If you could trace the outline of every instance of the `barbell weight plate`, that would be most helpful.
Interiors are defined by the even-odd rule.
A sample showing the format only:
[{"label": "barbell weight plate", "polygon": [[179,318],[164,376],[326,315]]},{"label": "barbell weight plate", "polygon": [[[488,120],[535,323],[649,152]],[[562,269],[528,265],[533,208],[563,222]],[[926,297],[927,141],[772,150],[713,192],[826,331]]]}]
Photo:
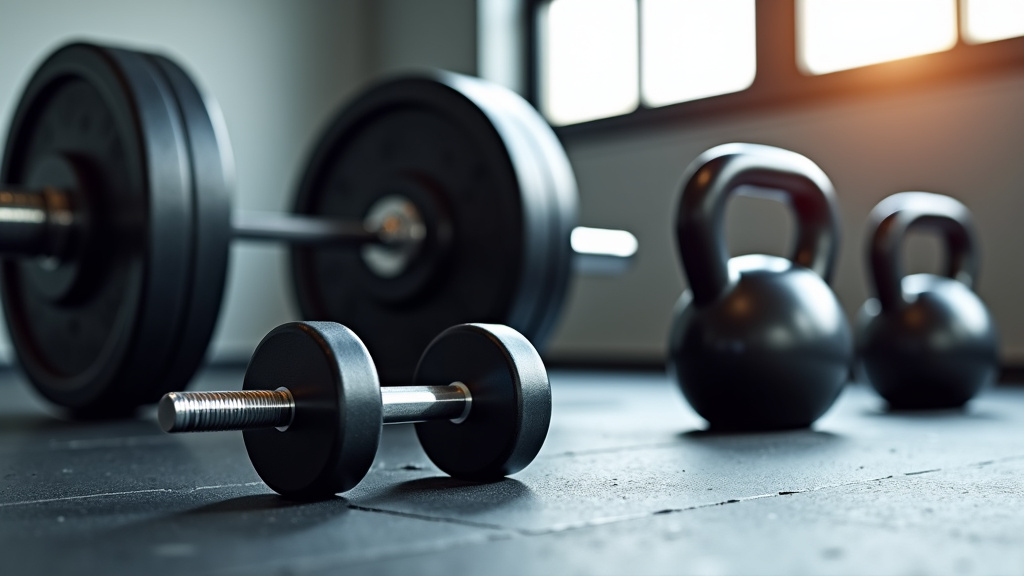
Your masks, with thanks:
[{"label": "barbell weight plate", "polygon": [[548,243],[537,256],[544,261],[536,265],[542,274],[541,280],[525,289],[533,288],[532,292],[519,296],[534,303],[533,317],[527,329],[522,330],[536,346],[543,346],[557,322],[571,278],[573,253],[570,242],[571,233],[578,220],[578,191],[573,170],[565,151],[551,127],[535,108],[518,95],[497,84],[455,74],[447,74],[449,83],[455,86],[485,112],[505,142],[511,153],[524,159],[517,166],[523,171],[535,168],[536,174],[521,174],[523,194],[531,194],[545,201],[548,224]]},{"label": "barbell weight plate", "polygon": [[380,386],[372,359],[360,339],[346,327],[330,322],[295,322],[276,327],[258,345],[249,363],[243,386],[245,390],[275,390],[283,387],[289,390],[295,402],[294,418],[285,431],[274,429],[253,429],[242,432],[252,465],[266,484],[285,497],[302,500],[322,498],[348,490],[356,485],[370,469],[380,441],[383,413]]},{"label": "barbell weight plate", "polygon": [[184,389],[203,360],[220,310],[228,265],[231,230],[231,193],[234,178],[232,153],[221,115],[215,102],[204,97],[186,72],[168,58],[150,53],[147,58],[158,74],[162,75],[171,91],[182,118],[191,168],[192,214],[192,246],[190,278],[182,324],[172,361],[168,365],[164,380],[165,392]]},{"label": "barbell weight plate", "polygon": [[[183,139],[183,128],[164,87],[152,76],[144,59],[133,52],[75,43],[58,50],[45,61],[30,80],[14,114],[5,147],[0,181],[33,186],[81,184],[78,201],[90,205],[90,233],[77,260],[57,266],[45,261],[5,260],[2,265],[2,303],[17,358],[39,393],[56,403],[86,417],[119,414],[156,399],[176,386],[163,379],[179,330],[189,275],[192,234],[190,168]],[[38,168],[53,165],[65,167],[55,170]]]},{"label": "barbell weight plate", "polygon": [[415,424],[420,442],[431,461],[447,474],[457,478],[476,481],[491,481],[517,472],[533,461],[543,444],[550,424],[551,398],[549,382],[544,364],[536,350],[524,336],[505,325],[467,324],[450,328],[438,336],[425,351],[416,370],[415,383],[419,386],[443,386],[459,381],[468,388],[472,399],[469,413],[463,422],[432,421]]},{"label": "barbell weight plate", "polygon": [[506,106],[517,97],[506,91],[480,89],[484,82],[452,74],[437,74],[391,80],[370,88],[342,111],[316,146],[299,188],[294,207],[297,213],[361,220],[378,199],[398,194],[414,201],[428,224],[428,237],[421,252],[403,273],[390,279],[378,276],[368,268],[358,250],[297,247],[292,250],[293,282],[303,317],[341,322],[360,334],[379,365],[384,385],[409,384],[418,356],[437,333],[454,324],[469,322],[507,323],[534,339],[549,298],[561,300],[565,289],[557,290],[560,259],[552,256],[560,242],[568,249],[568,234],[556,239],[553,211],[566,204],[551,202],[549,161],[537,149],[530,131],[537,126],[512,120]]},{"label": "barbell weight plate", "polygon": [[511,94],[515,99],[502,108],[503,113],[521,123],[521,129],[533,142],[537,161],[545,172],[542,196],[547,199],[550,234],[548,274],[544,284],[537,294],[537,309],[535,313],[535,323],[530,331],[531,341],[541,348],[547,341],[559,320],[573,272],[573,260],[575,255],[570,242],[572,232],[578,221],[578,190],[574,172],[564,149],[551,127],[535,108],[517,95]]}]

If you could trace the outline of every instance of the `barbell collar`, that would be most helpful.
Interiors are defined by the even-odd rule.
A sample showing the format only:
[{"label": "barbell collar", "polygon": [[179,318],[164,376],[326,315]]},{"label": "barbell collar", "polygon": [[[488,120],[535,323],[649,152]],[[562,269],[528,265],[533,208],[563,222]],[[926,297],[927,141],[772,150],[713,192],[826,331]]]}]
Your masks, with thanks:
[{"label": "barbell collar", "polygon": [[36,256],[61,258],[67,254],[77,219],[71,207],[67,193],[54,188],[47,188],[40,190],[22,190],[12,186],[0,185],[0,253],[11,256],[30,257]]}]

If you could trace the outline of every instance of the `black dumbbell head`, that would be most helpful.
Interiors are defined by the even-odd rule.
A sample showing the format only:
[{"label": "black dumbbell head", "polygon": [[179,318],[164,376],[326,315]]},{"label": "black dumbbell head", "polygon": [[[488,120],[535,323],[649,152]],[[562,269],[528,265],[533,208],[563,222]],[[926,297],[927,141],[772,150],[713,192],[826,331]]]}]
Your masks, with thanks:
[{"label": "black dumbbell head", "polygon": [[442,471],[456,478],[478,481],[495,480],[523,469],[536,457],[547,434],[551,411],[550,387],[545,367],[537,351],[524,336],[507,326],[483,324],[465,324],[450,328],[436,337],[423,354],[416,371],[415,384],[422,386],[441,386],[459,382],[469,388],[473,403],[467,418],[458,424],[446,420],[420,423],[416,425],[417,434],[427,455]]},{"label": "black dumbbell head", "polygon": [[284,387],[290,391],[295,401],[294,419],[286,430],[256,429],[244,431],[245,445],[254,468],[267,485],[289,499],[312,499],[324,497],[351,489],[363,478],[370,468],[380,441],[382,418],[381,394],[375,366],[365,346],[353,332],[341,325],[329,322],[296,322],[280,326],[269,333],[258,346],[247,369],[244,384],[245,390],[274,390]]}]

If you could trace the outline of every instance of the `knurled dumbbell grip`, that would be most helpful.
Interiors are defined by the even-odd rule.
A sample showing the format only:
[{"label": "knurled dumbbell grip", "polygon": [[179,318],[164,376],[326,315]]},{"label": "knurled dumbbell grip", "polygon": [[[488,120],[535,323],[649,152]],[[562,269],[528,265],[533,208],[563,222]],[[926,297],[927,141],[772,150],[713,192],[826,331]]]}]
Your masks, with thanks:
[{"label": "knurled dumbbell grip", "polygon": [[[266,428],[284,429],[292,423],[296,409],[296,402],[289,390],[282,388],[276,390],[262,390],[207,392],[174,392],[166,394],[158,405],[158,421],[165,432],[196,432]],[[460,422],[468,415],[472,400],[468,388],[460,382],[445,386],[417,386],[381,387],[383,424],[411,423],[432,420],[449,420]]]}]

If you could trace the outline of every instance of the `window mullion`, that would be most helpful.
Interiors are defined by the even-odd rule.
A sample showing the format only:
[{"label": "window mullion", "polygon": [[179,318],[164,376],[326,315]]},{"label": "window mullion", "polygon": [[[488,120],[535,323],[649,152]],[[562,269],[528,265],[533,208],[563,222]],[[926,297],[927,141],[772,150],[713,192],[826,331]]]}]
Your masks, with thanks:
[{"label": "window mullion", "polygon": [[636,0],[637,6],[637,33],[636,37],[637,43],[637,62],[638,70],[637,79],[638,109],[644,109],[648,107],[644,103],[644,95],[643,91],[645,71],[644,60],[644,50],[643,33],[644,33],[642,5],[643,0]]}]

